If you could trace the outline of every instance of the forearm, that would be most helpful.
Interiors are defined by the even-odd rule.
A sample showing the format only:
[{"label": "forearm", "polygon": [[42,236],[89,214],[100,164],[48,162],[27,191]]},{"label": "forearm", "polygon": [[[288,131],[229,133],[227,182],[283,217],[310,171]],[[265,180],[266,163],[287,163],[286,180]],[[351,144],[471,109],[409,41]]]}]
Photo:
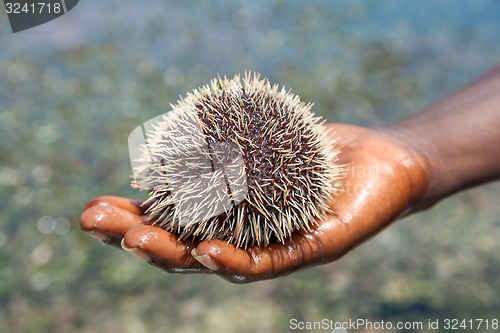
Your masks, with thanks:
[{"label": "forearm", "polygon": [[500,178],[500,64],[455,93],[432,105],[420,113],[400,123],[387,127],[388,131],[421,153],[424,158],[428,172],[429,180],[426,193],[417,209],[428,207],[446,196],[470,187]]}]

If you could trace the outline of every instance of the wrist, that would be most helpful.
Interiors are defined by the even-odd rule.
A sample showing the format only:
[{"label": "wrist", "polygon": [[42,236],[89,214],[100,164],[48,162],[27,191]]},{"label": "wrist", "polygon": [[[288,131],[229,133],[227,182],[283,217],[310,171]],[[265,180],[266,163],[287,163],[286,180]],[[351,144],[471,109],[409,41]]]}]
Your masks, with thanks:
[{"label": "wrist", "polygon": [[425,137],[415,128],[411,124],[400,123],[387,126],[381,129],[385,134],[389,136],[407,151],[408,158],[405,164],[412,187],[412,205],[409,210],[408,214],[429,208],[435,204],[441,198],[435,193],[436,183],[439,179],[436,175],[436,162],[434,156],[428,148],[428,143]]},{"label": "wrist", "polygon": [[444,198],[459,191],[500,178],[500,155],[498,151],[498,142],[500,142],[500,93],[500,65],[453,94],[435,103],[416,115],[402,122],[385,128],[388,133],[411,149],[422,161],[428,175],[428,187],[418,206],[419,209],[427,208]]}]

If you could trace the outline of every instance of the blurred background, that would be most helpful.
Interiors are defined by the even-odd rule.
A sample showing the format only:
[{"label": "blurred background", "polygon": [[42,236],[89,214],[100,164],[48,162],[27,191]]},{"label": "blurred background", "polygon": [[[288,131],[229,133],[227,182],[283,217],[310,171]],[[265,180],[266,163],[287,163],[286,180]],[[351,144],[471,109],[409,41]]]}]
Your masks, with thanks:
[{"label": "blurred background", "polygon": [[327,318],[336,321],[365,318],[375,321],[424,321],[449,318],[500,318],[500,183],[492,184],[454,196],[427,212],[404,219],[337,262],[302,271],[280,279],[244,285],[233,285],[213,275],[168,275],[116,249],[109,248],[82,233],[77,225],[83,205],[92,197],[107,194],[144,198],[146,194],[130,189],[127,138],[131,130],[148,119],[166,112],[179,96],[221,74],[230,76],[248,69],[259,71],[273,82],[286,86],[307,102],[315,102],[314,111],[328,120],[375,127],[401,120],[457,89],[500,60],[500,4],[497,0],[379,1],[194,1],[162,1],[86,0],[62,17],[31,30],[13,34],[2,6],[0,14],[0,332],[290,332],[289,320],[312,321]]}]

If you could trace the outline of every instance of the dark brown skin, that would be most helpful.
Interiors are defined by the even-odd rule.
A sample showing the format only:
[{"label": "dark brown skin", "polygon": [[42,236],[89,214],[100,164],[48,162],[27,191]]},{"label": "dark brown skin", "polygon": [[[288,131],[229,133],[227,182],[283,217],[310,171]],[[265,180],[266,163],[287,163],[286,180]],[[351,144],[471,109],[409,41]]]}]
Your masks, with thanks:
[{"label": "dark brown skin", "polygon": [[120,246],[129,252],[168,272],[213,272],[234,283],[241,283],[275,278],[312,265],[327,263],[338,259],[364,241],[372,237],[399,217],[427,208],[446,196],[470,187],[500,178],[500,65],[459,91],[404,122],[380,129],[372,129],[342,124],[328,124],[342,149],[339,162],[347,165],[344,193],[336,197],[332,207],[335,211],[310,232],[298,232],[283,244],[276,243],[264,248],[238,249],[224,241],[217,240],[198,242],[179,241],[176,236],[160,228],[144,224],[145,217],[139,201],[120,197],[106,196],[93,199],[86,205],[80,221],[81,227],[91,235],[112,245]]}]

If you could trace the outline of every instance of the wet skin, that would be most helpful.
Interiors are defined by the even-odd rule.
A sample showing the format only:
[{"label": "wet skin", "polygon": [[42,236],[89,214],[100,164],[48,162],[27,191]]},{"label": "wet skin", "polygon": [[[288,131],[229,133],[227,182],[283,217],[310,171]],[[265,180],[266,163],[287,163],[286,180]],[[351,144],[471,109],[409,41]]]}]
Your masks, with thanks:
[{"label": "wet skin", "polygon": [[500,140],[500,64],[458,91],[403,122],[380,129],[373,129],[341,124],[326,124],[332,133],[332,142],[336,139],[341,150],[339,163],[347,166],[344,190],[331,205],[333,212],[308,232],[297,232],[283,244],[274,243],[264,248],[238,249],[224,241],[217,240],[198,242],[179,241],[175,235],[157,227],[145,225],[144,207],[137,200],[108,196],[93,199],[86,205],[80,221],[81,228],[89,234],[110,244],[118,246],[168,272],[212,272],[234,283],[241,283],[275,278],[312,265],[327,263],[338,259],[363,242],[373,236],[401,216],[428,208],[440,200],[459,191],[500,178],[500,155],[498,147]]},{"label": "wet skin", "polygon": [[423,197],[427,186],[427,174],[425,160],[418,152],[400,143],[390,135],[382,131],[341,124],[327,124],[332,131],[332,138],[336,138],[342,150],[339,163],[345,164],[347,169],[344,181],[344,191],[331,203],[334,213],[321,222],[310,232],[298,232],[284,244],[276,243],[264,248],[253,247],[246,250],[238,249],[224,241],[217,240],[198,242],[179,241],[175,235],[155,226],[145,225],[144,209],[138,201],[120,197],[106,196],[93,199],[86,206],[81,218],[81,227],[91,235],[112,245],[116,245],[168,272],[213,272],[232,282],[241,283],[278,277],[308,266],[330,262],[339,258],[353,248],[378,232],[408,210]]}]

